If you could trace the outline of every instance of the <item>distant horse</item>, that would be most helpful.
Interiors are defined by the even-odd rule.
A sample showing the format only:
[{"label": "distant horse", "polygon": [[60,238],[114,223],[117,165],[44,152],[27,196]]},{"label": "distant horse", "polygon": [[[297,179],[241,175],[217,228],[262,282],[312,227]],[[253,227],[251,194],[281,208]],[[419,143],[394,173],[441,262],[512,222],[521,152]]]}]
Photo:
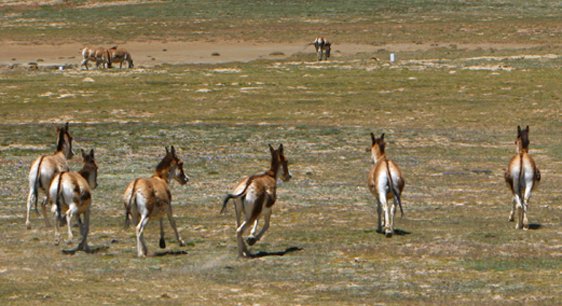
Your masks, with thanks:
[{"label": "distant horse", "polygon": [[[403,213],[400,197],[404,187],[405,181],[402,173],[398,166],[392,161],[387,158],[385,151],[384,132],[380,138],[376,138],[372,132],[371,135],[372,143],[371,150],[371,157],[374,164],[368,176],[368,186],[370,191],[375,197],[377,201],[378,225],[378,231],[382,233],[382,226],[385,226],[385,236],[389,238],[393,236],[394,232],[394,217],[397,205]],[[388,201],[393,200],[393,204],[389,206]],[[381,213],[384,212],[383,218],[381,221]]]},{"label": "distant horse", "polygon": [[86,47],[81,50],[83,60],[81,63],[80,67],[85,66],[87,70],[89,70],[88,65],[88,61],[95,61],[96,65],[96,68],[99,68],[100,62],[104,68],[111,68],[111,58],[110,54],[108,50],[102,47],[95,49],[88,47]]},{"label": "distant horse", "polygon": [[[292,177],[288,169],[288,160],[284,155],[282,143],[276,151],[269,145],[271,156],[271,168],[263,174],[246,177],[239,182],[234,189],[232,194],[229,194],[224,198],[221,213],[225,211],[227,203],[230,199],[234,199],[236,214],[236,231],[238,250],[239,257],[250,255],[246,245],[243,240],[244,233],[249,227],[253,225],[248,242],[250,246],[260,240],[269,227],[272,208],[276,201],[276,191],[277,179],[288,181]],[[263,228],[256,237],[255,235],[259,218],[263,215],[265,222]],[[241,224],[241,214],[243,211],[246,215],[246,220]]]},{"label": "distant horse", "polygon": [[516,210],[518,215],[516,229],[521,229],[528,230],[529,226],[527,213],[528,207],[528,203],[531,197],[531,192],[539,185],[541,177],[539,169],[537,168],[533,159],[528,153],[528,148],[530,143],[529,138],[529,125],[523,130],[518,126],[516,139],[515,143],[517,147],[517,154],[511,158],[505,173],[505,180],[513,195],[513,206],[509,218],[510,223],[514,221],[514,215]]},{"label": "distant horse", "polygon": [[33,202],[35,202],[35,208],[37,212],[37,204],[39,191],[43,191],[45,193],[45,197],[41,205],[46,226],[50,226],[47,216],[46,207],[45,208],[48,190],[55,175],[60,172],[69,170],[67,159],[71,159],[73,155],[72,148],[72,138],[69,132],[69,124],[67,123],[62,127],[55,126],[58,135],[56,143],[56,152],[51,155],[44,155],[35,159],[31,165],[29,175],[29,193],[27,203],[27,210],[26,225],[27,229],[31,229],[30,217],[30,213]]},{"label": "distant horse", "polygon": [[[98,167],[95,161],[93,148],[88,155],[82,149],[82,156],[84,164],[82,169],[78,173],[67,171],[60,172],[55,176],[49,189],[49,201],[53,204],[51,209],[55,217],[55,245],[58,245],[60,240],[59,225],[58,219],[66,217],[66,222],[68,226],[68,232],[69,238],[67,243],[71,245],[73,238],[71,226],[73,218],[77,216],[82,240],[77,249],[88,252],[87,237],[89,230],[90,211],[91,203],[91,190],[97,189],[97,173]],[[79,218],[80,214],[84,216],[84,222]],[[61,212],[65,212],[62,217]]]},{"label": "distant horse", "polygon": [[122,68],[124,62],[128,62],[128,68],[132,68],[134,67],[133,60],[130,54],[126,49],[122,48],[118,48],[115,46],[111,48],[110,47],[109,51],[111,63],[118,63],[120,64],[119,68]]},{"label": "distant horse", "polygon": [[163,222],[162,218],[166,213],[177,238],[179,245],[184,247],[185,243],[181,238],[178,232],[175,221],[173,217],[171,202],[172,198],[169,183],[172,178],[182,185],[186,184],[189,180],[183,169],[183,163],[176,154],[173,145],[170,152],[166,147],[166,155],[158,165],[152,177],[148,178],[138,178],[131,182],[127,187],[123,197],[126,213],[125,227],[129,226],[129,216],[131,216],[136,227],[138,257],[145,257],[147,253],[147,249],[143,234],[146,226],[151,219],[160,220],[161,235],[160,242],[160,247],[165,249]]},{"label": "distant horse", "polygon": [[318,61],[322,61],[325,55],[325,57],[326,61],[330,56],[331,46],[331,42],[330,42],[324,37],[317,37],[314,42],[310,43],[305,46],[306,47],[310,45],[314,45],[316,50],[317,56]]}]

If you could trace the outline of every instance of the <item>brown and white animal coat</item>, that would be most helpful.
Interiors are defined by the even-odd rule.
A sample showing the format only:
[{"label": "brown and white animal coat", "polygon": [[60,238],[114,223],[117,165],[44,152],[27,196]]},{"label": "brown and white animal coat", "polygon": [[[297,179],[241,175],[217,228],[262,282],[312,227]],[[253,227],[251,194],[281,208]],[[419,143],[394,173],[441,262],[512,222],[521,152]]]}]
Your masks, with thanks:
[{"label": "brown and white animal coat", "polygon": [[307,46],[310,45],[314,45],[316,50],[317,56],[318,61],[322,61],[325,55],[325,57],[326,61],[330,56],[331,46],[331,42],[330,42],[324,37],[317,37],[314,42],[307,44]]},{"label": "brown and white animal coat", "polygon": [[153,219],[160,220],[161,235],[160,242],[160,247],[165,249],[163,222],[162,217],[167,214],[169,220],[174,231],[180,247],[185,245],[178,232],[175,221],[173,217],[171,202],[172,198],[169,186],[169,182],[172,178],[182,185],[187,183],[189,179],[185,174],[183,168],[183,163],[176,154],[173,145],[170,152],[166,147],[166,155],[158,165],[152,177],[148,178],[140,178],[133,180],[127,187],[123,199],[126,211],[126,227],[129,223],[129,216],[131,216],[136,227],[138,257],[144,257],[147,253],[147,249],[144,238],[144,230],[149,221]]},{"label": "brown and white animal coat", "polygon": [[[77,249],[88,252],[87,237],[89,230],[90,211],[91,203],[91,191],[97,188],[97,167],[94,156],[93,148],[88,155],[82,149],[82,155],[84,163],[83,167],[78,173],[74,172],[64,171],[59,173],[55,176],[49,189],[49,198],[48,202],[52,203],[52,211],[54,215],[55,229],[55,245],[59,244],[60,239],[58,219],[66,217],[69,238],[67,243],[71,245],[73,237],[71,226],[74,217],[78,218],[78,222],[82,239]],[[83,223],[79,216],[84,215]],[[65,213],[61,217],[61,212]]]},{"label": "brown and white animal coat", "polygon": [[[259,241],[269,227],[272,208],[276,201],[276,192],[277,178],[287,182],[291,177],[288,168],[288,160],[284,155],[282,143],[276,151],[269,145],[271,156],[271,168],[263,174],[247,177],[241,180],[234,189],[232,194],[228,194],[223,201],[221,212],[222,214],[225,210],[227,203],[230,199],[234,199],[236,214],[236,224],[237,228],[236,232],[238,251],[238,256],[251,256],[243,239],[244,232],[251,226],[253,226],[247,244],[252,245]],[[259,234],[255,237],[258,221],[262,215],[264,218],[264,225]],[[243,211],[246,215],[246,220],[241,224],[241,214]]]},{"label": "brown and white animal coat", "polygon": [[26,225],[27,229],[31,229],[30,218],[30,213],[33,202],[35,202],[35,207],[37,211],[37,203],[40,190],[45,193],[45,197],[41,205],[46,226],[50,226],[47,216],[46,207],[47,192],[55,175],[60,172],[69,170],[67,159],[71,159],[73,155],[72,148],[72,138],[69,132],[69,124],[67,123],[62,127],[55,126],[57,132],[56,151],[53,155],[45,155],[35,159],[31,165],[29,175],[29,192],[27,202],[27,210]]},{"label": "brown and white animal coat", "polygon": [[120,64],[119,68],[122,68],[123,63],[126,62],[128,63],[128,68],[132,68],[134,67],[133,60],[130,54],[126,49],[122,48],[117,48],[116,46],[111,48],[110,47],[109,51],[111,63],[118,63]]},{"label": "brown and white animal coat", "polygon": [[[374,164],[368,176],[368,186],[370,191],[375,197],[377,201],[378,225],[378,231],[381,232],[384,225],[386,237],[392,237],[394,233],[394,217],[397,204],[403,214],[400,197],[404,187],[405,181],[402,173],[398,166],[392,161],[387,158],[385,151],[384,132],[380,138],[376,138],[372,132],[371,134],[372,143],[371,150],[371,157]],[[384,213],[383,219],[381,221],[381,213]],[[390,200],[394,200],[391,206],[389,203]]]},{"label": "brown and white animal coat", "polygon": [[96,68],[99,68],[100,62],[104,68],[111,68],[111,59],[110,52],[106,49],[102,47],[95,49],[88,47],[84,47],[81,52],[83,57],[83,60],[80,67],[85,66],[87,70],[89,70],[88,65],[88,61],[95,61],[96,65]]},{"label": "brown and white animal coat", "polygon": [[505,180],[513,195],[513,206],[509,218],[510,222],[514,221],[514,215],[517,210],[517,220],[516,229],[523,229],[527,230],[529,227],[527,214],[529,201],[531,197],[531,192],[539,185],[541,177],[539,169],[537,168],[533,159],[528,153],[528,148],[530,143],[529,138],[529,125],[523,131],[518,125],[517,136],[515,143],[517,147],[517,154],[511,158],[505,173]]}]

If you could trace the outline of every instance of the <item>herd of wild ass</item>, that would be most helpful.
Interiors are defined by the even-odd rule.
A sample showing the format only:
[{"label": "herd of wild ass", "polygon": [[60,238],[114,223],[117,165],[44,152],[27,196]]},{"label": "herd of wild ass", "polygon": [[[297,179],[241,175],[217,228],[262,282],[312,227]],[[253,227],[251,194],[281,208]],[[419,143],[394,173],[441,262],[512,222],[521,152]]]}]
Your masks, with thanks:
[{"label": "herd of wild ass", "polygon": [[[79,172],[71,172],[66,161],[73,156],[72,147],[72,137],[69,132],[69,123],[61,127],[55,126],[57,133],[56,150],[54,154],[41,156],[34,160],[30,167],[26,227],[30,229],[30,212],[34,202],[36,211],[40,191],[46,194],[41,204],[46,226],[50,227],[47,215],[47,205],[51,208],[55,225],[55,245],[59,244],[59,224],[66,222],[68,229],[68,244],[72,243],[72,222],[76,217],[82,239],[76,250],[90,251],[87,240],[92,192],[97,186],[97,167],[93,149],[87,154],[82,149],[83,167]],[[136,228],[137,246],[138,257],[147,256],[147,249],[143,234],[146,226],[150,220],[160,220],[160,247],[165,248],[163,216],[167,216],[180,246],[184,246],[173,217],[171,199],[170,181],[174,180],[183,185],[189,181],[189,177],[184,173],[183,164],[172,145],[167,151],[150,178],[138,178],[131,181],[125,189],[123,199],[125,214],[125,226],[129,225],[131,217]],[[246,241],[251,246],[260,240],[269,227],[272,208],[276,201],[276,188],[278,180],[288,181],[292,177],[289,171],[283,144],[276,149],[269,144],[271,156],[271,166],[264,174],[244,177],[223,200],[221,214],[225,211],[229,200],[233,199],[236,215],[236,238],[239,256],[252,256],[243,237],[248,228],[252,227],[250,234]],[[377,201],[378,231],[390,238],[394,233],[394,216],[398,205],[403,215],[400,197],[405,185],[405,179],[397,164],[388,158],[385,152],[385,133],[378,138],[371,132],[371,156],[373,165],[368,175],[367,186]],[[517,154],[512,157],[505,172],[505,180],[513,195],[513,206],[508,219],[513,222],[517,211],[516,229],[529,229],[527,211],[531,193],[540,183],[540,172],[528,152],[529,144],[529,126],[522,130],[518,125],[516,141]],[[258,221],[262,216],[265,224],[256,236]],[[246,219],[241,220],[243,212]]]},{"label": "herd of wild ass", "polygon": [[80,67],[85,66],[88,71],[88,61],[94,61],[97,69],[100,65],[100,63],[102,68],[111,68],[113,64],[119,63],[121,69],[124,62],[128,62],[128,68],[134,68],[133,60],[130,54],[126,49],[115,46],[108,49],[101,47],[96,49],[88,47],[83,48],[81,51],[83,59],[81,63]]},{"label": "herd of wild ass", "polygon": [[[89,251],[87,240],[92,192],[97,186],[97,168],[93,149],[87,154],[82,150],[84,165],[80,172],[70,172],[67,160],[73,157],[72,142],[68,123],[61,127],[55,126],[57,131],[56,150],[54,154],[41,156],[32,163],[29,175],[29,193],[27,203],[26,228],[31,229],[30,212],[34,202],[36,211],[39,192],[46,193],[41,205],[46,226],[50,227],[47,215],[47,206],[51,205],[55,226],[55,245],[59,244],[59,224],[66,222],[69,236],[68,243],[72,243],[72,222],[76,217],[82,239],[76,250]],[[160,247],[165,248],[163,216],[167,215],[180,246],[184,246],[173,217],[171,201],[170,180],[174,180],[183,185],[190,181],[183,169],[183,163],[176,153],[175,148],[171,145],[150,178],[138,178],[129,183],[124,192],[123,199],[126,217],[124,225],[128,226],[131,218],[136,226],[137,247],[138,257],[147,256],[147,249],[144,237],[144,229],[150,220],[160,220]],[[243,236],[251,226],[250,234],[246,241],[251,246],[260,240],[269,227],[272,208],[276,201],[276,188],[278,180],[287,181],[291,178],[282,143],[277,149],[269,145],[271,156],[271,166],[264,174],[244,177],[224,199],[220,214],[224,212],[230,199],[234,202],[236,218],[236,238],[239,256],[251,256]],[[401,195],[405,185],[405,179],[397,164],[388,158],[385,152],[385,133],[378,138],[371,132],[371,156],[373,165],[368,175],[367,184],[377,203],[378,224],[377,231],[391,238],[394,234],[394,217],[398,206],[402,214]],[[540,172],[528,152],[529,143],[529,126],[522,130],[518,125],[516,141],[517,154],[512,157],[505,173],[505,180],[513,195],[513,206],[508,219],[513,222],[517,211],[516,229],[529,229],[527,211],[531,193],[540,183]],[[131,55],[123,48],[113,47],[109,49],[99,48],[86,48],[82,49],[83,61],[81,65],[88,69],[88,61],[95,61],[97,67],[111,68],[111,64],[127,62],[129,68],[134,67]],[[304,46],[315,45],[318,61],[330,58],[331,43],[325,37],[317,37],[315,41]],[[264,224],[257,236],[258,221],[263,216]],[[241,220],[243,212],[246,220]]]}]

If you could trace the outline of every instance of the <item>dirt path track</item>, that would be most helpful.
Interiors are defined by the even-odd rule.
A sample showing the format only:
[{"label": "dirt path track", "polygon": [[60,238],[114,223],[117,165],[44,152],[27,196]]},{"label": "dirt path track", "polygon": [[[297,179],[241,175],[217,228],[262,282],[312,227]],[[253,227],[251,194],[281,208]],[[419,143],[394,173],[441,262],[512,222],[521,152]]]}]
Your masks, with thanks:
[{"label": "dirt path track", "polygon": [[[269,43],[247,42],[226,42],[129,42],[122,44],[114,44],[103,47],[109,47],[116,45],[126,48],[132,55],[136,66],[152,66],[164,63],[177,64],[222,63],[237,61],[246,62],[262,58],[284,58],[303,51],[311,54],[311,60],[315,59],[313,46],[305,47],[306,42],[294,43]],[[82,60],[80,50],[85,46],[79,43],[55,45],[51,44],[40,45],[32,44],[20,44],[12,42],[0,42],[0,65],[11,65],[16,63],[26,65],[30,62],[36,62],[40,59],[39,65],[52,65],[79,64]],[[370,53],[383,48],[393,52],[424,50],[434,47],[429,44],[391,44],[383,46],[352,44],[335,44],[332,49],[335,57],[339,55],[351,55],[363,52]],[[481,44],[477,45],[458,45],[457,48],[475,48],[518,49],[536,47],[535,45],[494,44]],[[218,56],[212,54],[218,52]],[[276,53],[284,55],[272,55]]]}]

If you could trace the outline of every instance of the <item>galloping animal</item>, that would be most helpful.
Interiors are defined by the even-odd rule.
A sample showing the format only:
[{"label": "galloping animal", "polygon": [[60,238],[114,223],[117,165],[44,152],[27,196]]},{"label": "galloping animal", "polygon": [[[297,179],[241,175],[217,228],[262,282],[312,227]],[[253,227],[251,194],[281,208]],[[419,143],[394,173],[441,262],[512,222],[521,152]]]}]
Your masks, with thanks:
[{"label": "galloping animal", "polygon": [[172,178],[183,185],[189,181],[189,177],[184,172],[183,167],[183,163],[176,154],[173,145],[170,152],[166,147],[166,155],[158,165],[152,177],[148,178],[138,178],[131,182],[127,187],[123,197],[126,213],[125,226],[129,226],[129,216],[131,216],[136,227],[138,257],[145,257],[147,253],[147,249],[144,238],[144,230],[149,221],[152,219],[160,220],[161,235],[160,242],[160,248],[166,248],[162,218],[166,213],[177,238],[179,245],[184,247],[185,243],[181,238],[178,232],[175,221],[173,217],[171,202],[172,198],[169,183]]},{"label": "galloping animal", "polygon": [[111,68],[111,58],[110,54],[108,50],[102,47],[95,49],[88,47],[84,47],[81,52],[83,57],[83,60],[80,67],[85,66],[87,70],[89,70],[88,65],[88,61],[95,61],[96,65],[96,68],[99,68],[100,62],[102,65],[102,67]]},{"label": "galloping animal", "polygon": [[37,204],[39,191],[43,191],[45,193],[45,197],[41,205],[47,228],[50,226],[47,216],[46,207],[47,191],[55,175],[60,172],[69,170],[67,159],[71,159],[73,155],[72,148],[72,138],[69,132],[69,124],[67,123],[62,127],[55,126],[58,135],[56,145],[56,152],[51,155],[44,155],[35,159],[31,165],[29,175],[29,193],[27,201],[27,207],[26,228],[31,230],[30,213],[33,202],[35,202],[35,208],[37,212]]},{"label": "galloping animal", "polygon": [[323,57],[324,59],[324,55],[327,61],[330,56],[331,46],[331,42],[330,42],[324,37],[317,37],[314,42],[308,44],[305,46],[314,45],[315,47],[318,61],[322,61]]},{"label": "galloping animal", "polygon": [[126,61],[128,64],[128,68],[132,68],[134,67],[133,60],[130,54],[126,49],[122,48],[117,48],[117,46],[115,46],[111,48],[110,47],[109,51],[111,63],[118,63],[120,64],[119,68],[122,68],[123,63]]},{"label": "galloping animal", "polygon": [[[237,184],[232,193],[227,195],[224,199],[221,214],[225,211],[227,203],[230,199],[234,199],[236,215],[236,230],[238,250],[238,256],[251,256],[243,239],[244,232],[253,225],[248,242],[250,246],[254,245],[263,235],[269,227],[272,208],[276,200],[276,187],[277,179],[288,181],[292,177],[288,169],[288,160],[284,155],[282,143],[276,151],[269,145],[271,156],[271,168],[263,174],[247,177],[243,179]],[[259,234],[255,237],[258,221],[261,215],[265,221],[262,229]],[[243,211],[246,215],[246,220],[241,224],[241,214]]]},{"label": "galloping animal", "polygon": [[[82,240],[76,250],[90,251],[87,242],[87,236],[89,231],[89,227],[91,200],[91,190],[97,189],[97,174],[98,166],[96,165],[93,148],[88,155],[82,149],[82,156],[84,164],[82,169],[78,173],[67,171],[60,172],[55,176],[49,189],[49,201],[53,204],[51,208],[54,215],[55,231],[55,245],[58,245],[60,241],[59,224],[58,220],[66,217],[69,238],[67,243],[72,244],[73,237],[71,227],[73,218],[77,216]],[[79,218],[80,214],[84,216],[84,222]],[[60,216],[63,211],[64,215]]]},{"label": "galloping animal", "polygon": [[505,180],[513,195],[513,206],[509,216],[509,221],[513,223],[515,211],[517,211],[517,220],[516,229],[521,229],[528,230],[529,226],[527,213],[528,209],[528,204],[531,197],[531,192],[539,185],[541,177],[539,169],[537,168],[533,159],[528,153],[528,148],[530,143],[529,138],[529,125],[523,130],[518,126],[517,131],[517,135],[515,143],[517,147],[517,154],[511,158],[505,173]]},{"label": "galloping animal", "polygon": [[[370,191],[375,197],[377,201],[378,225],[378,231],[382,233],[382,226],[385,226],[385,236],[389,238],[393,236],[394,232],[394,217],[397,205],[399,206],[403,216],[403,212],[400,197],[404,187],[405,181],[402,173],[398,166],[392,161],[387,158],[385,151],[384,132],[380,138],[376,138],[372,132],[371,134],[372,143],[371,150],[371,157],[374,164],[368,176],[368,186]],[[393,200],[392,206],[387,202]],[[383,218],[381,221],[381,213],[384,212]]]}]

